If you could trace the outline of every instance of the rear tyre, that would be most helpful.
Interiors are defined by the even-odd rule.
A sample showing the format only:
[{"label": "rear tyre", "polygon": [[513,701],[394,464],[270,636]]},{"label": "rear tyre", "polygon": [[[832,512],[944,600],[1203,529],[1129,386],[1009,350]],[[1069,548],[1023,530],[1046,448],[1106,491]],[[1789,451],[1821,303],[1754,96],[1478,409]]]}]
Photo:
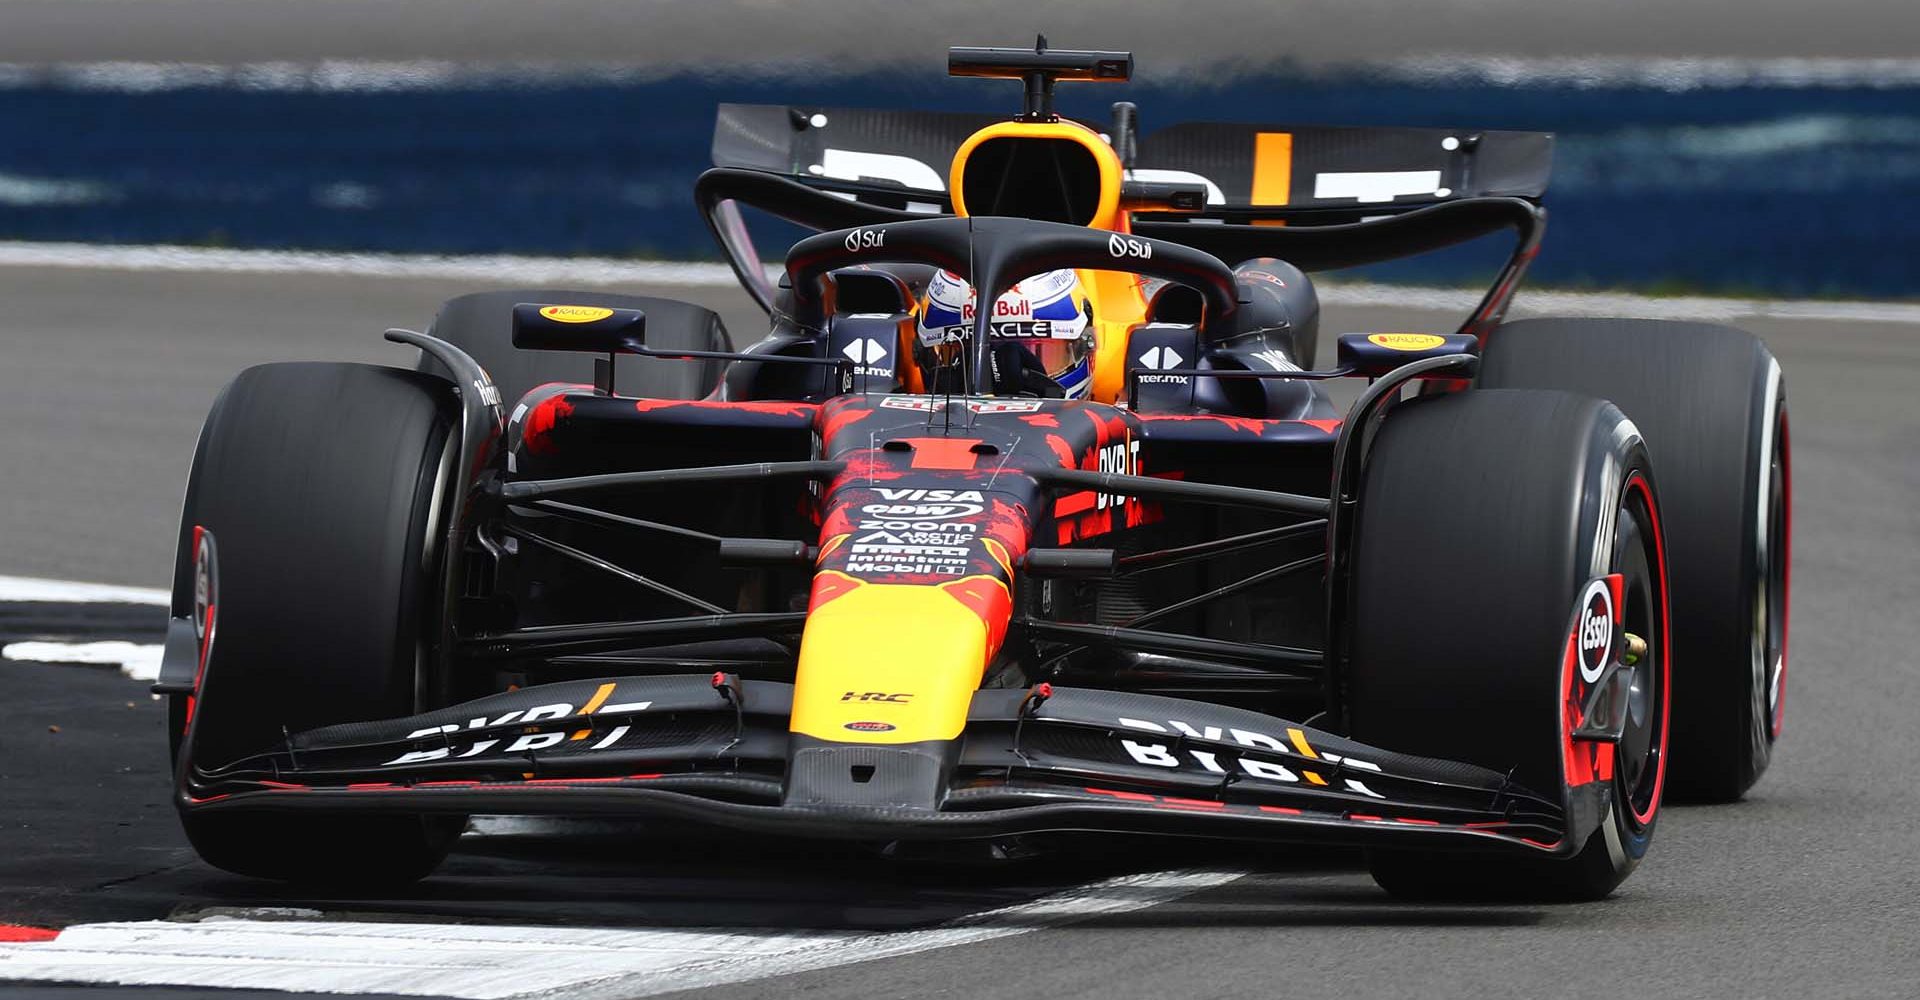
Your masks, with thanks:
[{"label": "rear tyre", "polygon": [[[454,298],[444,303],[429,332],[469,353],[489,374],[509,408],[536,386],[555,382],[587,384],[593,381],[594,356],[580,353],[523,350],[512,346],[510,313],[516,303],[535,302],[641,309],[647,316],[646,341],[650,347],[711,351],[732,351],[730,338],[718,315],[702,307],[672,299],[594,292],[532,289],[475,293]],[[616,358],[615,388],[621,395],[665,399],[699,399],[717,387],[725,362],[715,360],[681,361],[621,355]],[[417,370],[448,375],[438,362],[424,355]]]},{"label": "rear tyre", "polygon": [[[244,370],[217,401],[203,431],[184,508],[174,607],[192,609],[198,626],[213,630],[196,696],[175,696],[172,713],[176,764],[208,770],[275,747],[290,733],[338,723],[406,716],[420,710],[421,668],[437,615],[436,532],[431,530],[452,468],[454,404],[446,381],[413,372],[353,364],[272,364]],[[183,826],[195,850],[210,864],[241,875],[333,885],[374,886],[418,879],[436,867],[464,825],[460,818],[263,811],[182,812]],[[212,546],[194,546],[196,526],[213,536]],[[195,577],[206,580],[207,599],[195,602]]]},{"label": "rear tyre", "polygon": [[1791,474],[1788,414],[1780,366],[1760,340],[1740,330],[1709,324],[1607,319],[1537,319],[1506,324],[1490,339],[1478,379],[1482,387],[1559,389],[1613,401],[1644,434],[1661,478],[1662,511],[1671,537],[1675,656],[1673,794],[1694,801],[1733,801],[1745,794],[1767,768],[1780,728],[1786,661]]},{"label": "rear tyre", "polygon": [[[1569,806],[1570,826],[1588,831],[1571,854],[1562,857],[1394,850],[1368,854],[1375,881],[1396,895],[1412,898],[1582,900],[1604,897],[1633,871],[1651,840],[1661,798],[1669,695],[1658,513],[1647,452],[1631,424],[1609,403],[1554,391],[1472,391],[1408,403],[1385,418],[1367,467],[1355,530],[1350,711],[1354,738],[1390,750],[1457,759],[1511,774],[1516,785]],[[1633,667],[1636,693],[1620,747],[1570,739],[1586,685],[1570,645],[1589,581],[1618,572],[1625,580],[1611,635],[1626,631],[1648,640],[1650,653]]]}]

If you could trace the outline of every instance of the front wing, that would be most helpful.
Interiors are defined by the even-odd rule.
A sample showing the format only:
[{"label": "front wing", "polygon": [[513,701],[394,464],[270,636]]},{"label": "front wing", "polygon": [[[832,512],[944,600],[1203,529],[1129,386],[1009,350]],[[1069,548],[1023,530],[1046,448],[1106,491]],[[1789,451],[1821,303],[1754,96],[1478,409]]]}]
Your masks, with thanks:
[{"label": "front wing", "polygon": [[[1465,763],[1384,751],[1260,713],[1193,701],[1107,690],[1041,687],[977,691],[964,732],[953,742],[825,742],[787,732],[793,686],[718,674],[584,679],[529,687],[414,716],[334,726],[293,734],[278,748],[210,769],[181,754],[180,806],[193,812],[239,809],[632,815],[781,835],[864,840],[955,840],[1057,831],[1169,834],[1267,841],[1446,844],[1469,849],[1565,854],[1580,832],[1566,830],[1566,803],[1516,786],[1500,773]],[[885,739],[886,694],[848,692],[871,703],[874,719],[858,738]]]}]

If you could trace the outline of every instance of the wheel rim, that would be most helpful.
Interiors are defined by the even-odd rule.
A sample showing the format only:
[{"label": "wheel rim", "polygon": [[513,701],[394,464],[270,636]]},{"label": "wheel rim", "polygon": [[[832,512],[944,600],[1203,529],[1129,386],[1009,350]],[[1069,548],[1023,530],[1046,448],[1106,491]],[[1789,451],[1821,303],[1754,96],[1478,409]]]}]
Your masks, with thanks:
[{"label": "wheel rim", "polygon": [[1629,481],[1618,512],[1613,571],[1623,576],[1621,628],[1646,640],[1648,650],[1633,667],[1626,723],[1617,751],[1615,789],[1635,831],[1649,827],[1660,804],[1666,763],[1669,728],[1670,679],[1663,547],[1652,497],[1644,479],[1635,474]]},{"label": "wheel rim", "polygon": [[1786,663],[1790,571],[1791,515],[1790,441],[1787,416],[1783,405],[1777,413],[1768,470],[1765,534],[1755,606],[1754,646],[1761,707],[1764,713],[1766,739],[1770,742],[1779,735]]}]

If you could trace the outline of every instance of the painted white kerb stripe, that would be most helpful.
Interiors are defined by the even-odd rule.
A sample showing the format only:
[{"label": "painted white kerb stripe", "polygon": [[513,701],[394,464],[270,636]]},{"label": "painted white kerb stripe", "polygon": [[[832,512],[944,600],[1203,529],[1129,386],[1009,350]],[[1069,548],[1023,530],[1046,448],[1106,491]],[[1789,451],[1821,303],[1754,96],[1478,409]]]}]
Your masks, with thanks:
[{"label": "painted white kerb stripe", "polygon": [[381,992],[494,1000],[528,997],[628,998],[801,972],[985,941],[1153,905],[1241,877],[1231,871],[1172,871],[1113,878],[925,930],[880,932],[695,929],[639,931],[561,927],[211,919],[196,923],[150,922],[80,925],[49,942],[0,946],[0,979],[270,989],[310,992]]},{"label": "painted white kerb stripe", "polygon": [[[47,267],[195,273],[328,274],[352,277],[429,278],[538,284],[731,286],[736,283],[731,269],[721,264],[613,259],[515,256],[449,256],[261,250],[235,250],[174,246],[120,246],[0,241],[0,266]],[[1920,303],[1853,301],[1785,301],[1704,297],[1653,297],[1625,294],[1536,291],[1523,289],[1515,299],[1514,315],[1608,316],[1730,322],[1752,317],[1815,322],[1876,322],[1920,324]],[[1327,281],[1316,283],[1322,300],[1327,304],[1469,311],[1478,303],[1483,291]]]}]

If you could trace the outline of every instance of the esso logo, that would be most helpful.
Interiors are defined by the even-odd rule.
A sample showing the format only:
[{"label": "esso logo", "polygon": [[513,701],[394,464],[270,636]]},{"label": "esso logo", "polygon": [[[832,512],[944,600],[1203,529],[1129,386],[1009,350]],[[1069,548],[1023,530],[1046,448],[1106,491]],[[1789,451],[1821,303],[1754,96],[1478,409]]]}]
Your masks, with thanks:
[{"label": "esso logo", "polygon": [[897,728],[894,724],[878,721],[856,721],[843,724],[844,729],[857,732],[886,732],[893,731]]},{"label": "esso logo", "polygon": [[210,613],[216,600],[214,575],[215,569],[212,533],[196,525],[195,534],[195,549],[193,571],[193,605],[192,620],[196,639],[204,640],[210,623]]},{"label": "esso logo", "polygon": [[1611,589],[1606,579],[1591,582],[1581,597],[1579,622],[1577,632],[1581,678],[1591,684],[1599,679],[1611,657],[1615,628],[1615,613]]},{"label": "esso logo", "polygon": [[850,252],[857,252],[862,250],[883,248],[887,230],[856,229],[848,233],[844,241],[844,248]]},{"label": "esso logo", "polygon": [[1118,259],[1130,258],[1151,259],[1153,249],[1151,244],[1142,240],[1125,237],[1121,234],[1115,233],[1109,237],[1107,247],[1111,256]]}]

